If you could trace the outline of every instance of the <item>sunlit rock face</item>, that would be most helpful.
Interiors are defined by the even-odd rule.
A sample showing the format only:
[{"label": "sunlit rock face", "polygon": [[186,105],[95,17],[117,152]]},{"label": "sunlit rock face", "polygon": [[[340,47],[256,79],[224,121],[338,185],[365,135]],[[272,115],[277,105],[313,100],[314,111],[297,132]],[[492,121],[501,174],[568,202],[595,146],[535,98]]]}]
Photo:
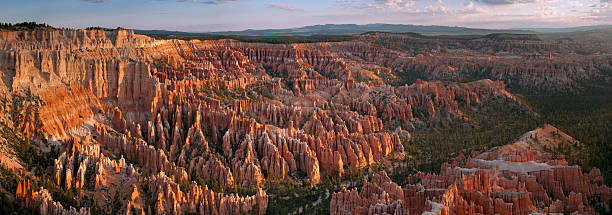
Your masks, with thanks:
[{"label": "sunlit rock face", "polygon": [[[63,189],[72,189],[91,199],[97,199],[96,205],[106,214],[113,198],[120,198],[121,212],[141,214],[150,210],[160,214],[178,214],[182,213],[219,214],[265,213],[269,203],[265,184],[270,181],[293,181],[307,185],[317,185],[326,177],[340,177],[348,170],[365,169],[392,156],[403,156],[402,141],[410,138],[410,127],[433,121],[468,119],[463,111],[480,107],[483,100],[521,101],[507,91],[503,78],[482,79],[465,83],[417,80],[411,85],[395,86],[387,83],[398,78],[396,71],[417,68],[423,64],[438,64],[430,70],[433,77],[457,70],[433,59],[408,57],[404,53],[358,41],[288,45],[238,42],[233,40],[204,41],[158,40],[135,34],[129,30],[33,30],[35,31],[0,31],[0,92],[30,91],[43,100],[38,117],[43,125],[25,123],[24,133],[42,140],[47,146],[59,145],[60,152],[49,171],[53,184]],[[562,161],[549,162],[545,153],[537,154],[524,145],[535,145],[527,140],[444,166],[440,175],[417,175],[422,184],[399,187],[382,173],[363,186],[362,194],[352,190],[334,194],[330,211],[334,213],[378,213],[398,211],[417,213],[433,210],[448,213],[470,212],[493,213],[541,211],[592,212],[589,200],[610,198],[608,188],[601,187],[601,177],[596,170],[584,176],[578,167],[565,167]],[[44,214],[89,213],[89,209],[63,209],[46,191],[24,192],[22,187],[19,196],[37,204],[27,204]],[[570,83],[580,76],[568,72],[562,74]],[[527,77],[530,81],[518,82],[530,86],[540,80]],[[253,192],[235,194],[244,188]],[[494,70],[506,74],[516,70]],[[36,133],[36,126],[42,126],[42,133]],[[599,61],[604,68],[607,61]]]},{"label": "sunlit rock face", "polygon": [[369,181],[364,183],[361,191],[345,189],[333,195],[330,207],[331,214],[442,214],[530,214],[534,213],[596,214],[594,206],[601,204],[605,211],[609,211],[612,188],[605,186],[601,174],[597,168],[592,169],[588,174],[584,174],[579,166],[569,166],[563,158],[554,158],[546,151],[563,142],[573,144],[581,144],[553,126],[547,125],[523,135],[514,143],[494,148],[486,152],[476,153],[467,158],[461,157],[450,163],[443,164],[439,174],[418,174],[409,180],[419,182],[401,187],[391,181],[384,171],[374,175]]}]

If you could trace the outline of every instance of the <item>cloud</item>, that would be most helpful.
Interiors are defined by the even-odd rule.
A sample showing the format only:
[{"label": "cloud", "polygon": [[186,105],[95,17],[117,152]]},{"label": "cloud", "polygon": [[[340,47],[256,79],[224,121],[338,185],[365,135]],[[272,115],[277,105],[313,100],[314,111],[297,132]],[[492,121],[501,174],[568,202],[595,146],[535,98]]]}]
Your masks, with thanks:
[{"label": "cloud", "polygon": [[462,5],[466,7],[460,7],[444,5],[443,0],[429,0],[436,3],[428,5],[419,5],[417,4],[419,0],[345,0],[336,0],[336,3],[347,9],[374,9],[376,13],[381,12],[385,13],[392,12],[398,12],[405,15],[409,14],[415,16],[423,17],[445,15],[449,16],[454,14],[459,15],[467,15],[485,13],[485,9],[477,6],[473,1],[483,1],[481,0],[476,0],[468,1]]},{"label": "cloud", "polygon": [[241,0],[207,0],[209,1],[204,1],[201,3],[212,4],[225,4],[234,3],[239,1]]},{"label": "cloud", "polygon": [[107,0],[80,0],[82,1],[92,3],[105,3],[109,1]]},{"label": "cloud", "polygon": [[542,11],[543,15],[548,16],[555,16],[559,15],[559,12],[557,8],[553,6],[548,5],[541,8],[539,9]]},{"label": "cloud", "polygon": [[556,0],[477,0],[480,2],[491,5],[507,5],[520,4],[539,3],[554,1]]},{"label": "cloud", "polygon": [[415,6],[417,0],[336,0],[336,3],[346,9],[370,9],[385,10],[389,10],[403,12],[415,12],[414,6]]},{"label": "cloud", "polygon": [[473,14],[484,13],[485,11],[483,8],[479,7],[475,7],[475,4],[471,1],[465,4],[465,8],[457,10],[456,13],[459,14]]},{"label": "cloud", "polygon": [[415,5],[415,1],[417,0],[374,0],[374,5],[388,8],[393,9],[400,10],[412,7]]},{"label": "cloud", "polygon": [[300,11],[304,12],[306,10],[298,8],[297,8],[293,6],[285,4],[267,3],[264,5],[269,8],[273,8],[278,9],[289,11]]},{"label": "cloud", "polygon": [[437,6],[429,5],[424,8],[425,10],[425,12],[435,15],[438,14],[446,14],[452,11],[448,8],[443,6]]},{"label": "cloud", "polygon": [[590,10],[584,18],[587,19],[593,20],[602,21],[607,23],[612,22],[612,0],[600,0],[600,2],[589,6]]},{"label": "cloud", "polygon": [[[224,4],[235,3],[240,1],[242,0],[176,0],[176,2],[198,3],[218,5],[216,4]],[[108,0],[80,0],[84,2],[95,3],[106,3],[110,1]],[[165,0],[156,0],[159,1],[167,1]]]},{"label": "cloud", "polygon": [[474,3],[471,1],[465,4],[467,9],[470,9],[474,7]]},{"label": "cloud", "polygon": [[239,1],[241,0],[201,0],[203,1],[195,0],[177,0],[177,2],[187,2],[196,3],[213,4],[223,4],[234,3]]},{"label": "cloud", "polygon": [[570,2],[570,6],[575,9],[577,9],[584,8],[584,4],[582,2],[572,1],[574,2]]}]

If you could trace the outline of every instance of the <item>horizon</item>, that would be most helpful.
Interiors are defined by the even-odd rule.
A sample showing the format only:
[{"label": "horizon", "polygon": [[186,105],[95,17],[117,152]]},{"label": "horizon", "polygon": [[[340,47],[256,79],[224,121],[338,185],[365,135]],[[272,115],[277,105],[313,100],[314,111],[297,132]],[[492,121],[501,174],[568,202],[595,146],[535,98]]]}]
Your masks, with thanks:
[{"label": "horizon", "polygon": [[445,0],[315,0],[306,2],[293,0],[126,0],[64,0],[51,2],[38,0],[27,0],[16,2],[7,2],[0,10],[4,16],[2,22],[15,23],[29,21],[44,23],[57,27],[82,29],[91,26],[110,28],[122,27],[131,29],[200,32],[234,31],[297,28],[316,25],[339,24],[394,24],[432,26],[431,25],[486,29],[551,28],[566,28],[612,24],[612,2],[605,0],[460,0],[453,1]]},{"label": "horizon", "polygon": [[[193,33],[204,33],[227,32],[237,32],[253,30],[253,31],[268,30],[277,30],[292,29],[296,29],[315,26],[338,25],[356,25],[360,26],[373,25],[395,25],[418,26],[433,26],[448,27],[467,28],[472,29],[495,30],[506,30],[539,29],[560,29],[577,28],[584,27],[607,26],[612,26],[612,24],[583,25],[562,27],[525,27],[503,28],[480,28],[464,26],[456,25],[425,25],[406,23],[408,24],[402,24],[380,23],[367,23],[363,24],[345,23],[331,24],[328,23],[324,24],[318,24],[299,26],[283,28],[256,28],[258,29],[251,28],[235,30],[223,31],[193,31],[189,32],[185,31],[180,31],[178,32]],[[165,31],[173,31],[175,30],[157,29],[132,29],[136,30]]]},{"label": "horizon", "polygon": [[48,23],[31,20],[25,20],[27,21],[13,22],[9,22],[6,24],[17,24],[22,23],[33,22],[39,24],[46,24],[54,28],[58,27],[61,28],[73,29],[77,30],[91,28],[99,28],[110,29],[110,30],[119,28],[123,29],[145,31],[163,31],[174,32],[172,31],[187,33],[206,33],[229,32],[258,31],[275,30],[296,29],[315,26],[338,25],[355,25],[359,26],[374,25],[395,25],[418,26],[438,26],[443,27],[464,28],[471,29],[494,30],[521,30],[544,29],[566,29],[586,27],[608,26],[612,26],[612,24],[579,25],[575,26],[553,27],[525,27],[503,28],[479,28],[464,26],[438,25],[401,24],[379,23],[353,24],[355,23],[328,24],[318,24],[299,26],[283,28],[263,28],[255,29],[251,28],[234,30],[218,31],[185,31],[179,30],[157,29],[150,29],[128,28],[120,26],[89,26],[76,28],[72,27],[56,26]]}]

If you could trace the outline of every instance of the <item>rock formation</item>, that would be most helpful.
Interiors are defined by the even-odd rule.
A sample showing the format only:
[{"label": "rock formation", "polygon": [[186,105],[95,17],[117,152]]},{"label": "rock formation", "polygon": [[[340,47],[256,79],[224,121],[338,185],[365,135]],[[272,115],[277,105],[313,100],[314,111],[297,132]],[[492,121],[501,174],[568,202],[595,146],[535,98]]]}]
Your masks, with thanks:
[{"label": "rock formation", "polygon": [[554,127],[547,125],[522,136],[517,142],[492,149],[463,160],[459,159],[443,164],[439,175],[419,173],[409,180],[420,182],[401,187],[391,181],[385,172],[378,173],[365,182],[360,192],[355,189],[351,190],[344,189],[340,192],[333,194],[330,207],[330,214],[413,214],[417,213],[430,214],[502,214],[561,213],[595,214],[594,206],[595,202],[602,205],[605,211],[609,212],[612,189],[603,184],[601,173],[596,167],[588,174],[583,174],[579,166],[568,166],[566,160],[554,160],[550,153],[544,151],[545,147],[553,147],[562,142],[579,143]]},{"label": "rock formation", "polygon": [[[295,44],[246,43],[233,40],[160,40],[137,34],[130,30],[41,30],[0,32],[0,92],[16,92],[29,90],[42,98],[39,115],[44,133],[38,136],[43,149],[60,144],[61,150],[51,169],[53,182],[64,190],[73,189],[92,199],[100,199],[96,207],[105,208],[116,198],[120,199],[122,212],[144,214],[150,204],[158,214],[172,214],[188,212],[204,214],[239,214],[254,211],[261,215],[266,212],[268,197],[264,189],[268,181],[289,180],[316,186],[325,177],[340,177],[348,170],[366,169],[390,156],[403,154],[402,141],[410,138],[410,128],[424,123],[468,118],[461,110],[478,109],[489,100],[521,102],[506,90],[506,86],[530,88],[557,86],[553,91],[570,91],[579,88],[578,82],[594,77],[612,66],[609,56],[594,56],[571,59],[557,57],[543,61],[538,57],[516,59],[510,55],[491,57],[469,53],[467,59],[448,52],[411,57],[409,52],[371,45],[366,34],[357,41],[330,43]],[[562,160],[550,163],[522,145],[536,145],[526,141],[501,151],[493,151],[471,158],[459,165],[447,164],[439,175],[418,175],[422,185],[397,186],[383,174],[375,176],[364,187],[363,194],[348,190],[334,195],[331,213],[391,213],[397,211],[416,213],[434,210],[442,212],[523,213],[533,210],[591,213],[590,199],[609,199],[609,190],[602,185],[597,169],[584,176],[577,167],[568,167]],[[433,80],[483,76],[484,79],[465,83],[417,80],[411,85],[396,86],[411,71]],[[31,198],[43,203],[35,205],[46,212],[78,211],[58,206],[43,189]],[[558,49],[552,44],[506,42],[508,49],[525,55],[525,49]],[[27,120],[19,126],[30,137],[37,125]],[[489,40],[473,42],[476,50],[488,53]],[[238,189],[250,190],[252,195],[236,195]],[[390,37],[389,43],[414,39]],[[506,162],[520,163],[519,171]],[[21,197],[25,192],[23,186],[17,191]],[[223,185],[223,192],[211,185]]]},{"label": "rock formation", "polygon": [[22,202],[25,206],[29,208],[33,208],[37,209],[36,211],[42,215],[52,215],[56,214],[75,215],[91,215],[89,208],[82,208],[78,210],[73,207],[66,209],[62,206],[62,204],[53,200],[49,191],[43,188],[38,191],[33,192],[28,181],[22,182],[20,181],[18,185],[17,191],[15,195],[18,201]]},{"label": "rock formation", "polygon": [[205,186],[202,188],[193,181],[188,192],[183,192],[179,186],[173,180],[169,178],[162,172],[158,174],[150,177],[149,184],[155,203],[155,210],[156,214],[178,214],[182,213],[186,210],[191,213],[204,214],[241,214],[253,211],[258,214],[265,214],[268,202],[268,196],[263,192],[260,188],[255,196],[241,197],[234,194],[226,195],[212,191]]}]

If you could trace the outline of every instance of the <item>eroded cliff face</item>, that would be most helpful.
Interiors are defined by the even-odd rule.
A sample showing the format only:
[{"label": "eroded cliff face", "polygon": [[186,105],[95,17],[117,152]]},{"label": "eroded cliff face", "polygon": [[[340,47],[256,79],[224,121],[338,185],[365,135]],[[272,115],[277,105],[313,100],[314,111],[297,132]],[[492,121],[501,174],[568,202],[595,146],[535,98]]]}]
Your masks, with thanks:
[{"label": "eroded cliff face", "polygon": [[605,211],[610,211],[610,204],[612,188],[605,186],[601,174],[596,167],[586,175],[579,166],[569,166],[563,158],[554,159],[550,153],[546,152],[561,143],[581,144],[552,126],[548,125],[525,134],[517,142],[499,147],[465,158],[458,158],[451,163],[442,164],[440,174],[418,174],[409,180],[415,182],[402,187],[392,182],[384,171],[374,175],[369,182],[365,182],[361,191],[345,189],[338,193],[333,194],[330,207],[331,214],[455,214],[530,214],[534,213],[595,214],[594,205],[602,206]]},{"label": "eroded cliff face", "polygon": [[[320,181],[321,173],[338,176],[347,168],[361,169],[381,160],[393,152],[403,152],[399,132],[386,132],[382,120],[413,123],[432,119],[464,117],[460,108],[478,106],[481,99],[503,98],[513,100],[513,96],[506,91],[503,83],[489,80],[478,81],[464,84],[420,81],[410,86],[393,87],[381,81],[376,72],[364,69],[384,68],[365,62],[339,56],[339,52],[361,50],[357,48],[347,49],[350,44],[339,44],[279,45],[244,43],[226,40],[222,41],[174,41],[156,47],[157,53],[169,53],[161,56],[155,77],[166,85],[161,90],[161,98],[155,102],[150,115],[156,117],[148,122],[146,140],[161,148],[170,148],[173,159],[182,164],[191,159],[191,168],[195,165],[222,175],[213,177],[203,173],[201,177],[213,178],[227,183],[235,181],[244,185],[260,185],[266,176],[283,179],[304,172],[309,182],[315,184]],[[213,154],[214,159],[224,158],[225,162],[208,162],[194,154],[182,153],[186,139],[191,144],[222,145],[222,151],[204,150],[204,154]],[[351,74],[356,67],[374,76],[372,82],[356,82]],[[201,141],[201,130],[208,135],[208,141]],[[233,167],[236,178],[228,174]],[[335,79],[327,78],[333,70]],[[145,133],[145,128],[131,133]],[[243,90],[259,92],[254,94]]]},{"label": "eroded cliff face", "polygon": [[[61,146],[60,155],[54,161],[51,175],[56,186],[76,190],[86,197],[100,200],[95,204],[105,212],[113,199],[119,199],[121,212],[141,214],[153,209],[157,214],[239,214],[252,212],[264,214],[268,205],[265,182],[281,180],[316,186],[325,177],[341,177],[345,171],[365,169],[392,156],[403,156],[402,140],[410,139],[410,126],[435,121],[470,119],[462,111],[479,108],[484,100],[520,101],[507,91],[504,82],[487,79],[465,83],[420,80],[411,85],[395,86],[386,83],[396,75],[394,71],[415,60],[395,51],[357,42],[278,45],[240,42],[231,40],[203,41],[157,40],[125,30],[105,31],[37,30],[25,32],[0,32],[0,69],[2,80],[0,91],[11,92],[28,89],[43,100],[39,115],[44,132],[38,136],[43,144]],[[472,189],[475,194],[465,194],[465,183],[457,184],[452,192],[446,190],[459,177],[449,169],[441,174],[445,181],[419,186],[403,188],[393,184],[385,175],[376,176],[366,190],[372,192],[351,203],[359,194],[334,194],[332,213],[378,213],[407,209],[412,213],[430,210],[436,205],[455,204],[439,201],[443,194],[467,203],[484,195],[482,189]],[[496,172],[494,167],[477,167],[491,170],[489,188],[498,189],[497,183],[515,183],[513,192],[526,194],[492,194],[491,206],[514,210],[508,203],[516,201],[526,205],[549,204],[546,194],[539,200],[532,200],[524,182]],[[568,211],[590,211],[587,201],[596,195],[562,185],[561,201],[573,204]],[[41,188],[37,193],[22,196],[29,201],[47,203],[27,204],[45,214],[65,210],[57,206]],[[557,184],[558,179],[553,173],[552,178],[550,184]],[[485,210],[471,204],[474,211]],[[88,213],[88,209],[78,209],[79,213]],[[236,190],[251,191],[237,194]]]},{"label": "eroded cliff face", "polygon": [[[121,208],[114,208],[125,213],[145,214],[148,204],[154,204],[158,214],[191,212],[203,214],[217,213],[226,214],[239,214],[254,211],[259,214],[264,214],[267,206],[267,195],[260,189],[253,197],[217,193],[206,188],[202,191],[197,184],[192,184],[192,190],[178,191],[178,183],[190,183],[185,168],[190,163],[178,162],[176,150],[182,150],[180,157],[188,162],[193,157],[207,158],[207,172],[194,164],[190,173],[197,172],[211,178],[204,178],[233,185],[231,170],[225,167],[226,181],[221,181],[223,163],[217,160],[216,164],[209,156],[206,138],[197,124],[189,131],[171,131],[167,136],[175,139],[154,141],[154,129],[149,133],[146,126],[155,124],[157,111],[152,107],[162,100],[161,89],[164,84],[155,79],[156,70],[153,63],[159,57],[144,50],[161,45],[167,41],[156,41],[145,36],[135,35],[130,30],[104,31],[60,31],[42,30],[26,32],[0,32],[2,84],[1,91],[6,92],[27,90],[42,99],[40,110],[35,117],[42,122],[43,133],[40,138],[61,145],[61,154],[54,162],[52,180],[58,187],[66,190],[73,189],[91,199],[99,199],[93,207],[102,208],[106,213],[113,199],[120,202]],[[65,209],[44,190],[32,193],[21,188],[16,194],[30,206],[43,214],[89,214],[89,209]],[[143,197],[143,192],[153,192],[158,198],[151,200]],[[143,188],[145,182],[156,183],[153,190]],[[159,148],[155,147],[173,144],[182,148]],[[160,124],[158,134],[168,133]],[[28,132],[32,126],[28,124],[23,128]],[[175,187],[175,190],[166,190],[166,187]],[[7,112],[16,107],[9,106]],[[186,140],[179,137],[189,135]],[[186,198],[175,198],[175,194]],[[243,178],[251,180],[246,174]],[[195,208],[188,204],[196,204]]]},{"label": "eroded cliff face", "polygon": [[380,64],[422,79],[445,80],[471,80],[475,78],[486,78],[503,81],[514,91],[542,94],[569,94],[581,92],[602,78],[609,78],[608,71],[612,70],[611,43],[562,40],[540,40],[537,35],[525,35],[495,34],[484,36],[467,37],[460,39],[417,36],[410,34],[404,34],[380,33],[362,34],[358,40],[395,50],[378,49],[377,54],[370,54],[365,58]]}]

